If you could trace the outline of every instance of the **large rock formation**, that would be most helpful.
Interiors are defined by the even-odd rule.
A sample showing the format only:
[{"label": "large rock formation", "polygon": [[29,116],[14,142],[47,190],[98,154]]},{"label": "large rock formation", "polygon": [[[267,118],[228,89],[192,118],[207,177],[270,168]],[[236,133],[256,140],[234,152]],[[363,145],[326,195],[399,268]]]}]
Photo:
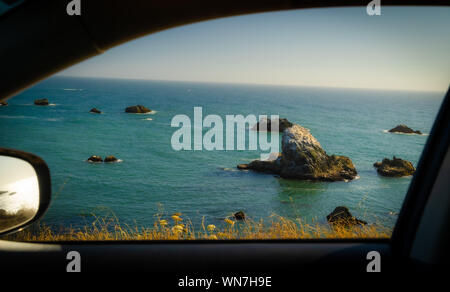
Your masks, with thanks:
[{"label": "large rock formation", "polygon": [[152,111],[144,106],[140,105],[136,105],[134,106],[126,107],[125,112],[130,113],[147,113]]},{"label": "large rock formation", "polygon": [[45,106],[49,105],[49,102],[47,98],[43,98],[45,99],[36,99],[34,102],[35,105]]},{"label": "large rock formation", "polygon": [[377,168],[377,172],[381,175],[391,177],[395,177],[408,176],[414,174],[415,169],[412,163],[408,161],[397,158],[394,156],[392,160],[386,158],[381,161],[383,162],[375,162],[373,167]]},{"label": "large rock formation", "polygon": [[422,133],[421,131],[415,130],[414,130],[403,124],[401,124],[389,130],[389,132],[398,133],[414,134],[418,134],[421,135]]},{"label": "large rock formation", "polygon": [[322,148],[319,142],[310,134],[309,130],[294,123],[292,127],[288,128],[283,132],[282,141],[282,153],[279,154],[277,159],[270,161],[255,160],[248,164],[242,164],[237,167],[240,169],[248,169],[256,171],[277,174],[284,178],[288,178],[306,180],[333,181],[340,181],[353,179],[357,176],[357,172],[351,160],[347,156],[328,155]]},{"label": "large rock formation", "polygon": [[356,225],[364,225],[368,223],[355,217],[352,216],[347,207],[343,206],[338,206],[326,217],[328,222],[333,226],[352,227]]},{"label": "large rock formation", "polygon": [[274,122],[270,119],[262,119],[251,129],[257,131],[262,131],[262,129],[264,126],[265,124],[266,128],[265,127],[266,131],[271,131],[278,132],[276,131],[282,132],[286,129],[292,126],[293,124],[286,119],[282,118],[281,117],[278,121],[278,130],[274,127],[272,130],[272,122]]},{"label": "large rock formation", "polygon": [[92,108],[89,112],[92,113],[101,114],[102,112],[96,108]]}]

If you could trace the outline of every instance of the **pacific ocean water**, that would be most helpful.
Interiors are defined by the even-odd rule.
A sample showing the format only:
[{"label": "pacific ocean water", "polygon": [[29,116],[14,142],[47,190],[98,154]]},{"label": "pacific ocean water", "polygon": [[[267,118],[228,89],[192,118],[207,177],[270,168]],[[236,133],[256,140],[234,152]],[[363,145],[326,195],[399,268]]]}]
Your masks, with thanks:
[{"label": "pacific ocean water", "polygon": [[[63,226],[81,227],[92,222],[98,216],[115,216],[122,222],[151,228],[156,215],[180,212],[195,224],[199,224],[203,218],[207,224],[222,224],[224,218],[242,209],[253,220],[268,220],[274,214],[307,221],[326,222],[325,216],[338,206],[347,206],[354,215],[369,222],[393,228],[412,177],[388,178],[379,176],[372,163],[394,155],[417,164],[443,97],[445,93],[299,87],[133,80],[57,77],[52,77],[19,94],[8,101],[10,106],[0,107],[0,147],[13,148],[35,153],[46,161],[51,171],[53,196],[51,205],[42,222],[56,228]],[[270,175],[236,170],[236,165],[259,158],[261,151],[176,151],[171,148],[171,136],[177,129],[170,126],[174,115],[185,114],[193,119],[193,109],[198,106],[203,108],[203,115],[216,114],[225,119],[225,115],[278,115],[309,129],[329,154],[345,155],[351,158],[358,171],[359,179],[348,182],[315,182],[288,180]],[[385,131],[401,123],[422,131],[425,135],[392,134]],[[85,161],[92,155],[115,155],[122,162],[110,164],[93,164]],[[128,114],[124,112],[126,106],[141,104],[157,112],[153,114]],[[47,97],[52,105],[42,107],[33,105],[33,100]],[[100,115],[88,113],[93,106],[104,112]]]}]

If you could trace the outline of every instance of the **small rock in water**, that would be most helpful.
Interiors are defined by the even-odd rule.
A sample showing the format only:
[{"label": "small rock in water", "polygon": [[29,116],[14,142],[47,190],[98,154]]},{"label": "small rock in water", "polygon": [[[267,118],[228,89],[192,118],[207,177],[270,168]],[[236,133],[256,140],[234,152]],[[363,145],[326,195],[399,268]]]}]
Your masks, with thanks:
[{"label": "small rock in water", "polygon": [[6,106],[9,104],[5,101],[1,101],[3,102],[0,102],[0,106]]},{"label": "small rock in water", "polygon": [[236,212],[234,215],[235,219],[238,220],[245,220],[245,213],[242,211],[238,211],[240,212]]},{"label": "small rock in water", "polygon": [[412,163],[408,161],[398,158],[394,156],[392,160],[385,158],[382,162],[378,162],[374,163],[374,167],[377,168],[377,172],[381,175],[391,177],[397,177],[408,176],[414,174],[415,169]]},{"label": "small rock in water", "polygon": [[414,130],[403,124],[400,124],[393,128],[388,131],[388,132],[399,133],[413,134],[417,134],[421,135],[422,133],[421,131],[415,130]]},{"label": "small rock in water", "polygon": [[92,162],[103,162],[103,160],[100,156],[94,155],[90,157],[87,160],[87,161]]},{"label": "small rock in water", "polygon": [[119,160],[114,156],[110,155],[111,156],[107,156],[104,160],[105,163],[116,162]]},{"label": "small rock in water", "polygon": [[352,216],[347,207],[343,206],[339,206],[335,208],[333,212],[326,216],[328,222],[333,226],[352,227],[356,225],[364,225],[368,223],[366,222],[358,219]]},{"label": "small rock in water", "polygon": [[49,102],[47,98],[43,98],[45,99],[36,99],[34,102],[35,105],[45,106],[49,105]]},{"label": "small rock in water", "polygon": [[92,108],[89,112],[99,114],[103,113],[102,112],[96,108]]},{"label": "small rock in water", "polygon": [[144,106],[140,105],[136,105],[134,106],[126,107],[125,112],[130,113],[147,113],[152,111]]}]

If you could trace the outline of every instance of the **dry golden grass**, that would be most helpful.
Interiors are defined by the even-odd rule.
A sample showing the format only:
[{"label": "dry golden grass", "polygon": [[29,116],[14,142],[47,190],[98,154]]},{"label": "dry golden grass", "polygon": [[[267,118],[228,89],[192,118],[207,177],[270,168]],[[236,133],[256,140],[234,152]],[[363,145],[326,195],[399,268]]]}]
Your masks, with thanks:
[{"label": "dry golden grass", "polygon": [[212,224],[206,225],[203,219],[200,230],[195,230],[193,224],[189,221],[185,222],[180,213],[172,215],[171,219],[157,219],[152,227],[148,228],[121,224],[117,218],[97,218],[91,225],[80,228],[66,228],[56,231],[47,226],[43,225],[30,229],[8,236],[4,239],[19,241],[43,241],[47,242],[62,241],[103,241],[126,240],[196,240],[200,239],[219,240],[237,240],[294,239],[318,239],[367,238],[389,238],[391,234],[391,229],[375,225],[370,225],[347,228],[340,226],[331,227],[323,224],[303,224],[300,219],[296,221],[273,215],[267,225],[262,220],[257,222],[250,220],[240,222],[227,218],[221,228]]}]

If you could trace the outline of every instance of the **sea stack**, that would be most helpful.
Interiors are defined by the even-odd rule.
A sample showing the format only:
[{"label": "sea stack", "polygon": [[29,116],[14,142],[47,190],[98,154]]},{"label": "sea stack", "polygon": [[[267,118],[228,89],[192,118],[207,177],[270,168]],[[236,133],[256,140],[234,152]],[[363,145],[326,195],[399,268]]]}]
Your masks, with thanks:
[{"label": "sea stack", "polygon": [[398,158],[394,156],[392,160],[386,158],[381,161],[383,162],[375,162],[373,166],[377,168],[377,172],[381,175],[389,177],[397,177],[408,176],[414,174],[415,169],[412,163],[408,161]]},{"label": "sea stack", "polygon": [[418,130],[414,130],[403,124],[400,124],[393,128],[388,131],[388,132],[395,133],[415,134],[417,134],[421,135],[422,133],[422,132]]},{"label": "sea stack", "polygon": [[136,105],[134,106],[126,107],[125,112],[130,113],[147,113],[151,112],[151,110],[144,106],[140,105]]},{"label": "sea stack", "polygon": [[42,99],[36,99],[34,102],[35,105],[44,106],[48,106],[49,104],[49,100],[46,98]]},{"label": "sea stack", "polygon": [[319,181],[337,181],[352,180],[357,176],[357,172],[350,158],[344,156],[328,155],[314,136],[312,136],[309,130],[294,123],[292,127],[285,129],[282,138],[282,151],[275,160],[269,161],[255,160],[248,164],[242,164],[237,167],[240,169],[248,169],[253,171],[270,173],[279,175],[280,177],[293,179]]}]

